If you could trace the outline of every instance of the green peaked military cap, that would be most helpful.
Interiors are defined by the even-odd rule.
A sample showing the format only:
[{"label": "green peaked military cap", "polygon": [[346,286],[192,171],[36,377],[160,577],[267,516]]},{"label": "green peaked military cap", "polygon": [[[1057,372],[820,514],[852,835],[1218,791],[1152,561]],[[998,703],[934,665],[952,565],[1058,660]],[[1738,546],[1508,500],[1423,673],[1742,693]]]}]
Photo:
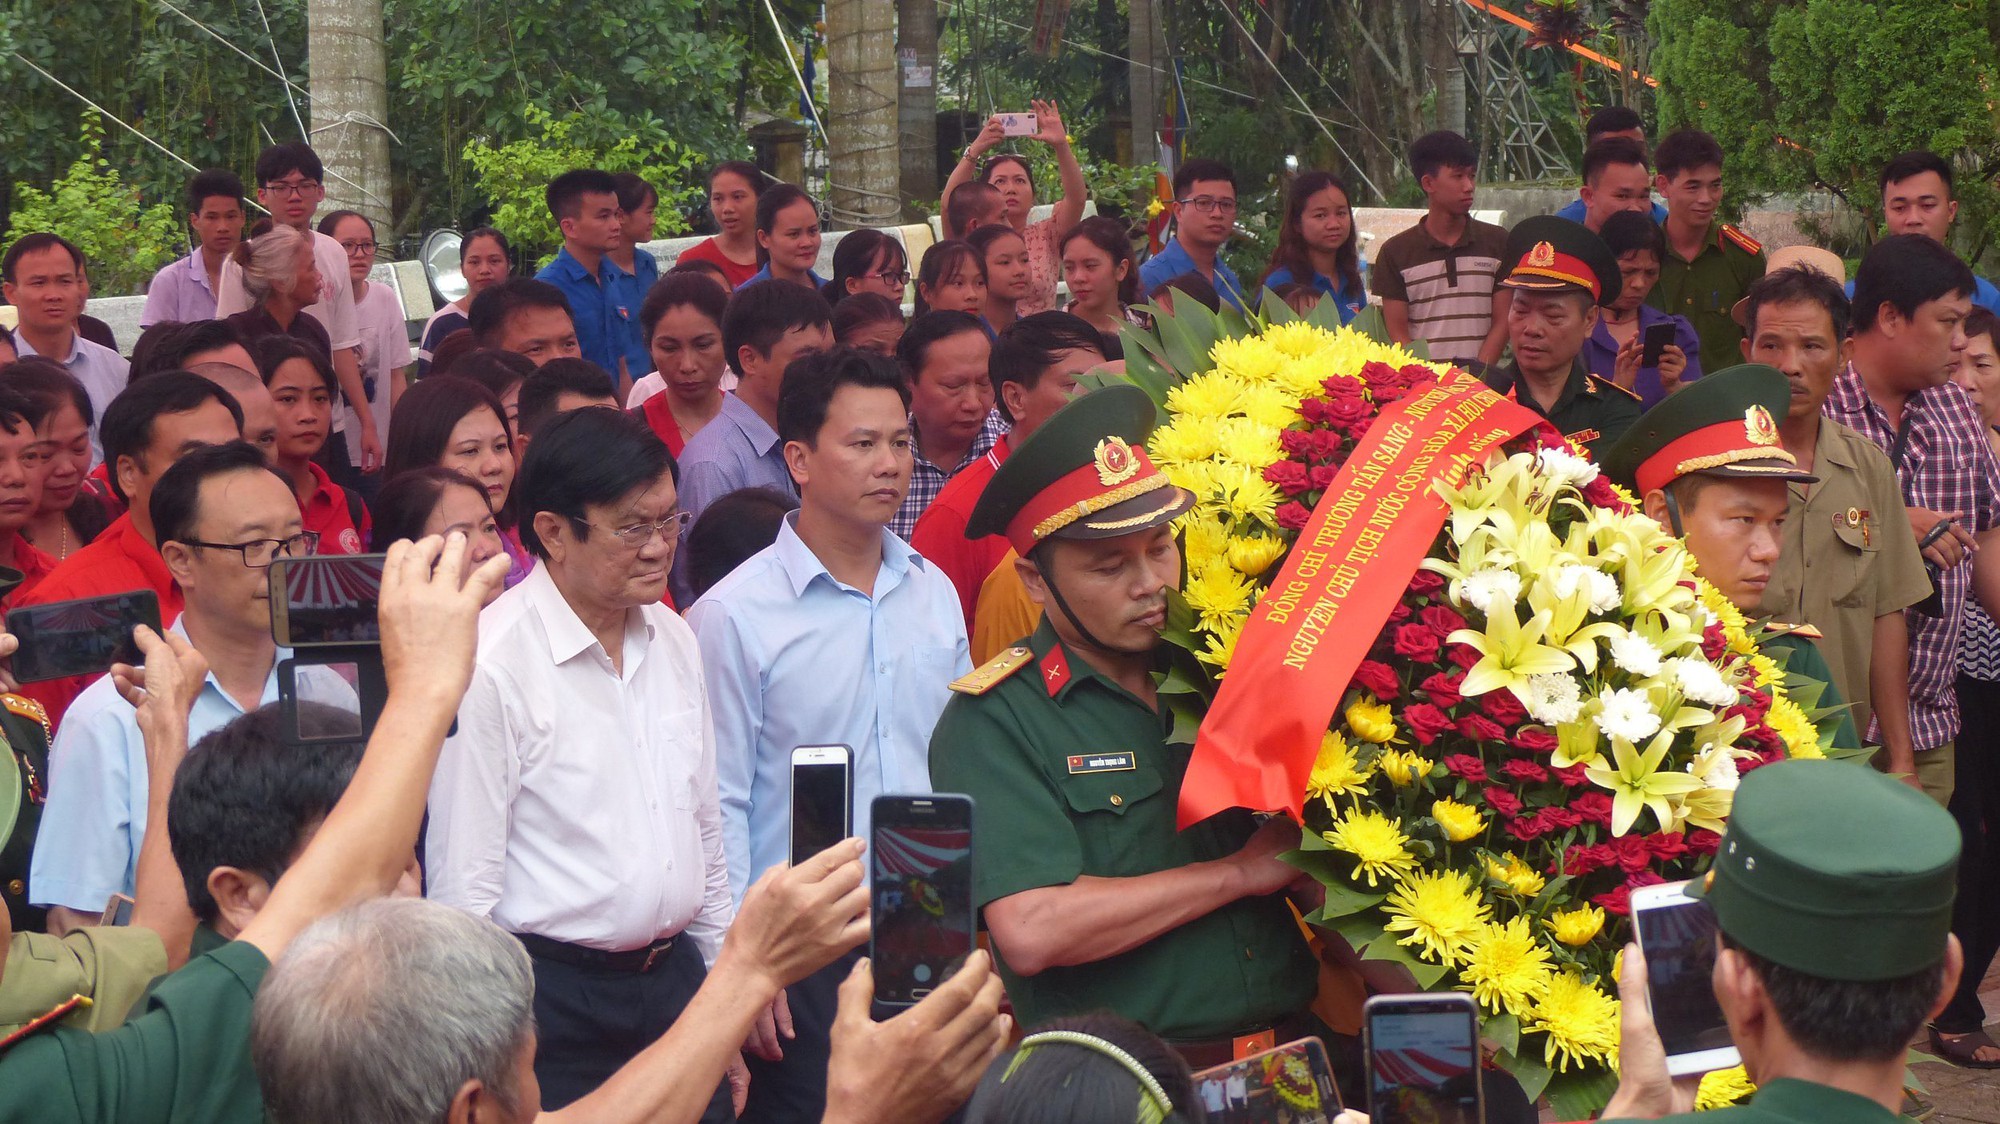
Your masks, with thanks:
[{"label": "green peaked military cap", "polygon": [[1550,215],[1528,217],[1511,230],[1502,262],[1504,269],[1499,284],[1509,288],[1532,291],[1584,290],[1600,307],[1616,301],[1622,289],[1622,273],[1616,258],[1600,237],[1580,223]]},{"label": "green peaked military cap", "polygon": [[1070,401],[1015,447],[988,483],[969,518],[965,534],[970,540],[1001,533],[1023,558],[1042,540],[1052,537],[1099,539],[1134,533],[1169,522],[1193,506],[1195,496],[1170,482],[1147,456],[1144,445],[1158,415],[1152,399],[1137,386],[1121,383],[1091,391]]},{"label": "green peaked military cap", "polygon": [[1689,473],[1812,482],[1818,478],[1798,468],[1796,459],[1782,447],[1777,422],[1790,408],[1790,387],[1785,375],[1763,364],[1743,364],[1712,373],[1683,386],[1647,411],[1604,455],[1604,468],[1613,480],[1641,497]]},{"label": "green peaked military cap", "polygon": [[1711,872],[1689,886],[1689,895],[1706,898],[1729,941],[1773,963],[1820,979],[1865,982],[1902,978],[1932,967],[1946,955],[1961,840],[1954,818],[1922,792],[1855,762],[1783,761],[1756,769],[1741,781]]}]

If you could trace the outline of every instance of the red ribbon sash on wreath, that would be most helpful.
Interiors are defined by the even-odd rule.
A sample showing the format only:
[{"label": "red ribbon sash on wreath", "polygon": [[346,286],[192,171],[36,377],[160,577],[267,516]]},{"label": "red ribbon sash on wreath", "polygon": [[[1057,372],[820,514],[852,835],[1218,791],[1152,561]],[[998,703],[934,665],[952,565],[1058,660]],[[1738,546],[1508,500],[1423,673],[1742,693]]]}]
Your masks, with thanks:
[{"label": "red ribbon sash on wreath", "polygon": [[1419,387],[1383,409],[1318,503],[1275,580],[1250,615],[1239,635],[1229,669],[1200,728],[1180,796],[1178,819],[1183,828],[1228,809],[1287,810],[1301,818],[1306,784],[1325,732],[1349,682],[1443,526],[1449,507],[1430,487],[1435,479],[1458,479],[1465,466],[1543,421],[1540,416],[1457,373],[1434,385]]}]

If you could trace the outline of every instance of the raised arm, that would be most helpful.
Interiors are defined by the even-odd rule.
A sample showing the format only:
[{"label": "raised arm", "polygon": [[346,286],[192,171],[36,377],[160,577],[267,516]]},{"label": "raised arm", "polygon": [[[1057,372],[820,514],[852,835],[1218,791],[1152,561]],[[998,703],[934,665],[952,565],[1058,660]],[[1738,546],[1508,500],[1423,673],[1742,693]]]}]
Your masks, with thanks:
[{"label": "raised arm", "polygon": [[1032,100],[1031,104],[1037,115],[1039,129],[1037,137],[1050,145],[1056,158],[1060,175],[1062,194],[1053,204],[1054,237],[1057,243],[1081,218],[1089,193],[1087,182],[1069,139],[1055,101]]},{"label": "raised arm", "polygon": [[[996,146],[1005,138],[998,114],[989,117],[952,170],[940,195],[940,213],[956,188],[974,179],[978,173],[978,161],[981,156]],[[962,237],[964,232],[953,232],[946,230],[947,237]]]},{"label": "raised arm", "polygon": [[148,813],[136,866],[132,926],[152,929],[161,937],[170,971],[185,963],[196,922],[186,897],[185,882],[169,848],[168,804],[177,770],[188,748],[188,716],[207,674],[207,662],[185,637],[172,632],[162,635],[145,626],[138,626],[134,636],[145,658],[143,670],[115,663],[110,671],[120,695],[135,706],[137,723],[142,734],[148,769]]}]

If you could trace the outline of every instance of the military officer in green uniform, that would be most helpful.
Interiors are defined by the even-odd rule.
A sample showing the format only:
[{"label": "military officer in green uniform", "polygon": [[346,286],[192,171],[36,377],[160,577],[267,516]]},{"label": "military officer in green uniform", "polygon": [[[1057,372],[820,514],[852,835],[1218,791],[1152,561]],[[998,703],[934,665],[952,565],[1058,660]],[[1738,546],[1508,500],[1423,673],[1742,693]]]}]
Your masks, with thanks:
[{"label": "military officer in green uniform", "polygon": [[1621,1083],[1603,1119],[1667,1118],[1678,1124],[1892,1124],[1900,1119],[1907,1050],[1914,1033],[1949,1000],[1963,965],[1962,947],[1949,930],[1961,841],[1952,817],[1921,793],[1861,766],[1840,762],[1788,761],[1757,769],[1742,780],[1712,871],[1689,889],[1711,905],[1721,938],[1711,982],[1745,1068],[1759,1089],[1746,1104],[1697,1116],[1690,1113],[1693,1087],[1668,1078],[1658,1033],[1644,999],[1645,967],[1636,946],[1626,948],[1622,991]]},{"label": "military officer in green uniform", "polygon": [[1261,1043],[1318,1032],[1305,1014],[1315,992],[1317,966],[1282,894],[1300,874],[1277,858],[1298,840],[1298,827],[1282,817],[1259,826],[1248,811],[1232,811],[1177,831],[1176,810],[1191,747],[1168,742],[1171,720],[1156,693],[1154,677],[1168,591],[1178,584],[1182,560],[1169,522],[1192,506],[1193,496],[1168,482],[1143,452],[1155,407],[1139,388],[1122,384],[1083,395],[1049,418],[1000,468],[970,516],[967,536],[1007,535],[1028,593],[1045,611],[1034,635],[959,681],[933,735],[929,757],[935,790],[969,794],[975,801],[975,891],[1019,1022],[1030,1027],[1057,1016],[1109,1008],[1169,1040],[1197,1067],[1226,1062]]},{"label": "military officer in green uniform", "polygon": [[1642,411],[1639,395],[1589,373],[1580,354],[1599,317],[1599,308],[1614,301],[1623,285],[1618,262],[1600,237],[1582,225],[1552,216],[1539,216],[1522,221],[1510,234],[1501,286],[1513,290],[1507,324],[1511,357],[1488,371],[1484,380],[1497,392],[1543,415],[1564,435],[1598,456],[1637,419]]},{"label": "military officer in green uniform", "polygon": [[[1611,478],[1639,497],[1645,513],[1683,538],[1703,577],[1748,616],[1755,617],[1781,552],[1791,484],[1816,482],[1781,444],[1776,418],[1783,417],[1791,399],[1789,381],[1776,369],[1759,364],[1741,364],[1694,381],[1652,408],[1605,454],[1604,463]],[[1788,670],[1827,685],[1819,706],[1842,706],[1830,669],[1814,642],[1818,634],[1803,622],[1776,621],[1767,623],[1762,646]],[[1835,748],[1858,749],[1861,744],[1851,716],[1843,712],[1833,739]]]},{"label": "military officer in green uniform", "polygon": [[1661,139],[1655,150],[1656,186],[1666,201],[1668,216],[1662,224],[1668,251],[1660,262],[1659,277],[1646,302],[1654,308],[1688,319],[1701,340],[1700,361],[1703,372],[1714,372],[1739,361],[1744,329],[1732,316],[1734,305],[1767,270],[1762,244],[1733,225],[1717,221],[1716,214],[1723,192],[1723,150],[1711,135],[1685,127]]},{"label": "military officer in green uniform", "polygon": [[[0,830],[0,897],[4,897],[9,920],[15,932],[41,931],[45,926],[46,910],[29,905],[27,881],[32,851],[45,798],[50,743],[49,724],[40,704],[10,692],[0,692],[0,763],[0,771],[13,775],[0,782],[0,818],[12,821],[12,830]],[[4,598],[23,581],[21,572],[0,566],[0,598]]]}]

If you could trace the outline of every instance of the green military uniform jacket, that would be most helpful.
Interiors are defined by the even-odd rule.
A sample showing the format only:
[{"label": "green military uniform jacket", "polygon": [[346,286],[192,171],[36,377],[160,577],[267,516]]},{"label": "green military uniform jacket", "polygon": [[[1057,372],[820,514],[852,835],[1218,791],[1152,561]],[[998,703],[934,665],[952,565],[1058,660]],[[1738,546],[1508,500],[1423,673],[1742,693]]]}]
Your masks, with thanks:
[{"label": "green military uniform jacket", "polygon": [[1671,1116],[1659,1119],[1655,1124],[1896,1124],[1904,1118],[1874,1101],[1859,1095],[1796,1079],[1781,1078],[1762,1086],[1746,1104],[1708,1112]]},{"label": "green military uniform jacket", "polygon": [[1553,408],[1547,410],[1520,382],[1519,371],[1512,358],[1490,369],[1484,379],[1489,387],[1548,419],[1564,436],[1587,448],[1593,457],[1601,460],[1602,453],[1639,419],[1645,409],[1639,396],[1588,372],[1580,356],[1573,361],[1569,380]]},{"label": "green military uniform jacket", "polygon": [[78,994],[92,999],[91,1004],[73,1011],[61,1024],[95,1032],[117,1027],[145,994],[151,982],[168,972],[167,953],[158,934],[147,928],[92,926],[74,930],[61,938],[38,932],[15,931],[6,952],[5,974],[0,977],[0,1038],[61,1006]]},{"label": "green military uniform jacket", "polygon": [[[1844,706],[1846,700],[1832,680],[1832,672],[1814,640],[1796,632],[1774,634],[1767,633],[1762,640],[1762,649],[1786,671],[1798,673],[1828,685],[1814,709]],[[1852,711],[1841,713],[1831,746],[1836,749],[1860,749],[1861,742]]]},{"label": "green military uniform jacket", "polygon": [[0,767],[19,770],[21,804],[12,834],[0,843],[0,897],[4,897],[12,926],[16,933],[44,930],[47,911],[29,906],[27,885],[31,855],[46,794],[50,742],[47,721],[39,704],[17,695],[0,693],[0,737],[4,737],[5,746],[0,746]]},{"label": "green military uniform jacket", "polygon": [[1870,670],[1876,618],[1902,610],[1928,597],[1932,586],[1908,526],[1902,497],[1892,464],[1878,446],[1842,423],[1820,418],[1811,471],[1820,479],[1814,485],[1790,484],[1787,519],[1782,532],[1782,548],[1759,608],[1775,619],[1809,623],[1823,634],[1819,646],[1842,698],[1855,704],[1852,712],[1858,729],[1867,731],[1872,715]]},{"label": "green military uniform jacket", "polygon": [[[1013,672],[993,683],[993,663],[960,683],[985,681],[983,694],[957,694],[948,704],[932,737],[929,762],[936,791],[968,794],[975,800],[975,894],[978,905],[1041,887],[1068,885],[1083,876],[1112,878],[1144,875],[1225,857],[1240,849],[1256,826],[1250,813],[1233,810],[1177,832],[1176,810],[1191,747],[1167,744],[1168,718],[1067,652],[1045,619],[1017,657]],[[1313,998],[1318,967],[1282,895],[1238,900],[1118,956],[1023,977],[1007,966],[1005,943],[996,942],[997,961],[1020,1024],[1030,1027],[1060,1016],[1107,1008],[1168,1039],[1193,1040],[1230,1036],[1303,1012]]]},{"label": "green military uniform jacket", "polygon": [[1743,362],[1740,345],[1745,333],[1732,317],[1733,305],[1747,294],[1748,288],[1766,272],[1766,257],[1760,244],[1733,226],[1717,223],[1693,260],[1683,259],[1668,240],[1667,253],[1661,264],[1659,279],[1646,300],[1654,308],[1689,319],[1701,341],[1700,358],[1702,371],[1715,372]]}]

